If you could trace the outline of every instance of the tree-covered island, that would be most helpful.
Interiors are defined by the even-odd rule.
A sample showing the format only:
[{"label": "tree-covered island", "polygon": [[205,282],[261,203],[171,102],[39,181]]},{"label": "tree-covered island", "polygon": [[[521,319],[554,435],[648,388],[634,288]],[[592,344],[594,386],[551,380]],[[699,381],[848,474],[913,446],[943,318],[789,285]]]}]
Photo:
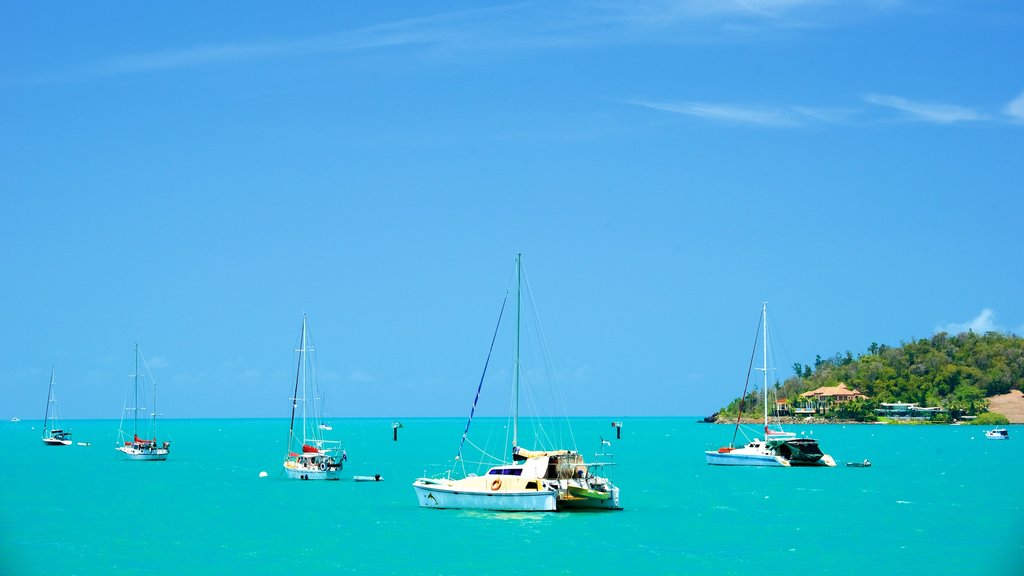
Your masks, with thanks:
[{"label": "tree-covered island", "polygon": [[[1024,339],[1016,335],[992,332],[981,335],[970,332],[952,335],[942,332],[926,338],[892,347],[872,343],[864,354],[838,353],[830,358],[817,357],[813,366],[799,363],[792,365],[794,375],[782,381],[775,380],[772,401],[779,416],[796,420],[808,418],[862,422],[872,422],[880,420],[945,422],[968,421],[987,424],[1006,423],[1006,417],[989,411],[988,398],[1021,388],[1024,383]],[[756,389],[743,398],[737,398],[718,412],[717,421],[735,420],[742,401],[744,416],[756,417],[760,413],[761,393]]]}]

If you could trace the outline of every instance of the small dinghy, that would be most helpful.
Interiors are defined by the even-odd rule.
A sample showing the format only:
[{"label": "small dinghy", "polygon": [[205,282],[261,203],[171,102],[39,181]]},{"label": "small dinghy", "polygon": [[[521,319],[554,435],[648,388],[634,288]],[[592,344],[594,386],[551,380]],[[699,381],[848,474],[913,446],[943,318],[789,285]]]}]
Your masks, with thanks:
[{"label": "small dinghy", "polygon": [[872,465],[869,460],[866,459],[861,462],[846,462],[846,467],[871,467]]},{"label": "small dinghy", "polygon": [[373,476],[353,476],[353,480],[357,482],[380,482],[384,480],[380,474],[376,474]]}]

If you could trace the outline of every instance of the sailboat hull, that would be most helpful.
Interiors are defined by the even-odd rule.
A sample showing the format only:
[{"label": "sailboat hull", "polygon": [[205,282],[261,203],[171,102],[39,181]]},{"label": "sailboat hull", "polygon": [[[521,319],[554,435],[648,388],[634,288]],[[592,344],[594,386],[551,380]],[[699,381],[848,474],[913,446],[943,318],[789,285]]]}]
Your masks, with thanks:
[{"label": "sailboat hull", "polygon": [[708,465],[731,466],[750,466],[773,467],[784,467],[790,464],[778,456],[766,454],[752,454],[736,453],[736,451],[722,453],[715,451],[706,451],[706,460]]},{"label": "sailboat hull", "polygon": [[333,469],[329,468],[322,471],[315,468],[290,468],[285,465],[284,472],[286,478],[300,480],[322,480],[335,481],[340,480],[340,469],[337,468]]},{"label": "sailboat hull", "polygon": [[819,460],[811,461],[788,460],[780,455],[743,453],[738,449],[731,452],[705,451],[706,459],[708,465],[731,466],[789,467],[832,467],[836,466],[834,459],[829,454],[824,454]]},{"label": "sailboat hull", "polygon": [[460,490],[445,482],[429,479],[419,479],[413,484],[420,506],[426,508],[487,510],[492,511],[530,512],[535,511],[557,511],[556,492],[548,490],[508,491],[497,492]]},{"label": "sailboat hull", "polygon": [[169,454],[169,449],[165,448],[139,449],[128,446],[122,446],[115,449],[123,453],[125,459],[136,461],[162,461],[166,460]]},{"label": "sailboat hull", "polygon": [[72,444],[72,441],[67,439],[62,439],[50,437],[48,438],[43,438],[42,441],[45,444],[51,446],[67,446]]}]

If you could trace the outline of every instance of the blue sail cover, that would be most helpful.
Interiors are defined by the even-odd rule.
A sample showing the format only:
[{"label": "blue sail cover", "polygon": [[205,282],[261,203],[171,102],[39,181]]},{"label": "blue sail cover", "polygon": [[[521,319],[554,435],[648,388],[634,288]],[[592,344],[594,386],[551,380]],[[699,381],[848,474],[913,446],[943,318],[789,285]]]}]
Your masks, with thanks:
[{"label": "blue sail cover", "polygon": [[486,359],[484,368],[481,376],[468,420],[463,435],[461,439],[456,458],[457,460],[461,460],[462,449],[468,436],[468,431],[470,427],[480,395],[487,370],[496,340],[496,338],[506,304],[509,291],[507,288],[502,304],[498,319]]}]

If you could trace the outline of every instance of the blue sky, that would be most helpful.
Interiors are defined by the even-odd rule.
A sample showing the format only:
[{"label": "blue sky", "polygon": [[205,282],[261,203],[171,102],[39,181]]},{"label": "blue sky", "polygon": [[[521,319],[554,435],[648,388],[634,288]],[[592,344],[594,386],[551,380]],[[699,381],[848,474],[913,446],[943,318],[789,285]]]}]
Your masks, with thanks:
[{"label": "blue sky", "polygon": [[576,415],[704,415],[739,394],[762,300],[767,300],[781,339],[782,365],[928,336],[939,329],[1023,332],[1021,234],[1024,132],[1024,8],[1012,1],[949,2],[753,0],[660,2],[281,4],[16,5],[7,7],[0,54],[2,302],[0,417],[41,418],[52,364],[66,419],[119,417],[135,342],[139,342],[161,387],[161,412],[170,417],[286,416],[295,345],[303,312],[308,313],[331,412],[338,416],[460,416],[467,413],[516,251],[522,252],[567,410]]}]

